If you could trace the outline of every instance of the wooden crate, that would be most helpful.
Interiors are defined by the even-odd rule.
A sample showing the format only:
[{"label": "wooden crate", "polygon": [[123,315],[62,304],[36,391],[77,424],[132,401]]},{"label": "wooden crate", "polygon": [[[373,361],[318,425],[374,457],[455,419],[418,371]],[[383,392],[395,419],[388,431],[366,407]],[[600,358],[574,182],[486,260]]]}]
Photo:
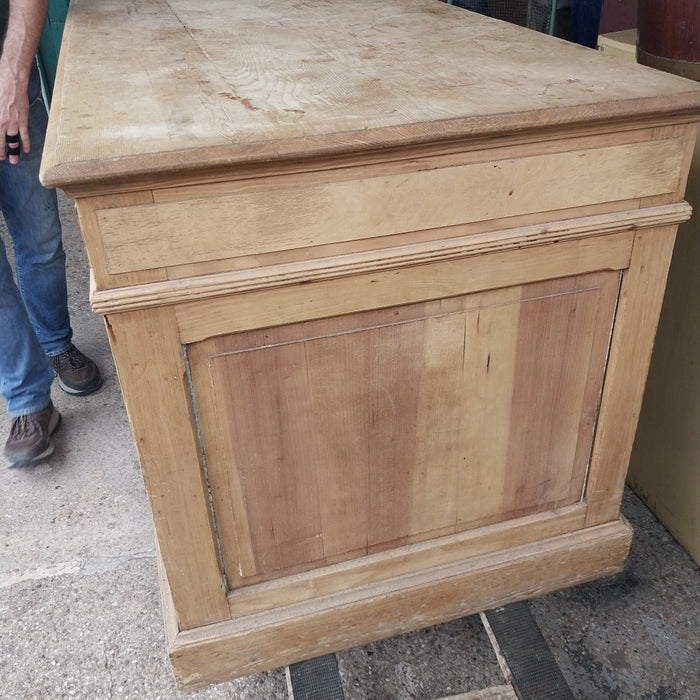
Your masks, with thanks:
[{"label": "wooden crate", "polygon": [[682,199],[700,108],[697,85],[433,0],[271,2],[75,1],[68,16],[42,173],[46,185],[63,187],[75,201],[93,275],[92,307],[104,315],[150,500],[160,554],[170,656],[180,685],[195,687],[378,639],[616,572],[624,565],[631,534],[619,506],[676,228],[690,213]]}]

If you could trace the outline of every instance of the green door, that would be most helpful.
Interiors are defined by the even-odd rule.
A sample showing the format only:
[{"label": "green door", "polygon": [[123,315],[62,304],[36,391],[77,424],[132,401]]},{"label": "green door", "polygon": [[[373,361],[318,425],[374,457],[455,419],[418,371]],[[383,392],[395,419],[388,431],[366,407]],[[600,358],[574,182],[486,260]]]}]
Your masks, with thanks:
[{"label": "green door", "polygon": [[55,79],[58,59],[66,16],[70,0],[49,0],[47,19],[41,36],[38,53],[39,63],[47,97],[50,101],[52,95]]}]

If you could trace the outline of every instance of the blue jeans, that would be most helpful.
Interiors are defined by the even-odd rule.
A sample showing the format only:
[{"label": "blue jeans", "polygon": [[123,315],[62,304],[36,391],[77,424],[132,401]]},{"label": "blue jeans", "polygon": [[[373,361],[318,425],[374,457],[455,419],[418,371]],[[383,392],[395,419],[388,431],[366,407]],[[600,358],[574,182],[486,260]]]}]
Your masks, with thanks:
[{"label": "blue jeans", "polygon": [[467,9],[467,10],[482,14],[488,14],[488,8],[486,0],[453,0],[452,4],[463,9]]},{"label": "blue jeans", "polygon": [[28,94],[30,102],[29,125],[31,152],[20,154],[19,163],[11,165],[8,160],[0,161],[0,205],[14,248],[16,284],[4,245],[0,239],[0,391],[5,399],[10,416],[26,415],[43,409],[49,403],[53,371],[47,358],[68,350],[71,344],[72,333],[68,311],[64,253],[56,192],[42,187],[38,176],[47,122],[47,111],[41,93],[39,74],[35,67],[30,80]]},{"label": "blue jeans", "polygon": [[602,10],[603,0],[571,0],[571,40],[575,43],[595,49],[597,45],[599,28]]}]

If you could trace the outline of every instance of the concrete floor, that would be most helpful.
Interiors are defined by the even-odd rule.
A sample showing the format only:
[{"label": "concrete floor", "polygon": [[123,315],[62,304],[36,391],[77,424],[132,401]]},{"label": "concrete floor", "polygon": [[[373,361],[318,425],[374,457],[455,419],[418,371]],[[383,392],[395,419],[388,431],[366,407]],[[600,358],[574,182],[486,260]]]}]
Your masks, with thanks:
[{"label": "concrete floor", "polygon": [[[150,514],[102,321],[89,310],[87,265],[71,204],[61,197],[69,269],[70,301],[76,344],[101,365],[106,385],[92,397],[72,398],[55,388],[54,400],[65,421],[56,435],[56,453],[48,463],[25,469],[0,470],[0,700],[70,698],[169,699],[182,698],[273,699],[289,697],[285,668],[188,693],[177,690],[165,651]],[[617,576],[532,600],[529,605],[576,699],[694,700],[700,696],[700,569],[632,493],[627,492],[622,509],[636,530],[626,571]],[[479,615],[337,654],[344,695],[349,700],[435,699],[455,695],[471,697],[512,697]],[[4,442],[11,423],[3,410],[0,414],[0,434]]]}]

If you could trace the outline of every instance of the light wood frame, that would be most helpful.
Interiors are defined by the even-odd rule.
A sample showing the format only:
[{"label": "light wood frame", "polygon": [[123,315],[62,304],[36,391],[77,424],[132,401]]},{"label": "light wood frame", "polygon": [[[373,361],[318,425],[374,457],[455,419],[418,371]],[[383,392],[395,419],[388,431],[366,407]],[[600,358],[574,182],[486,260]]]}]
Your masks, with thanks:
[{"label": "light wood frame", "polygon": [[[632,533],[619,508],[677,225],[691,214],[683,198],[700,108],[700,93],[689,81],[611,62],[598,54],[428,0],[339,0],[332,4],[303,0],[285,14],[273,0],[141,2],[73,0],[68,18],[42,169],[42,180],[74,197],[91,269],[93,309],[103,313],[154,518],[169,650],[179,685],[194,688],[352,646],[614,573],[623,567]],[[260,411],[260,396],[276,407],[274,418]],[[238,33],[238,43],[220,39],[225,27]],[[412,70],[396,69],[409,47]],[[268,60],[277,54],[284,35],[285,60]],[[479,66],[478,75],[463,76],[463,66]],[[327,383],[331,399],[313,400]],[[334,66],[352,66],[339,82]],[[119,43],[147,47],[133,55]],[[143,142],[127,137],[146,130]]]}]

